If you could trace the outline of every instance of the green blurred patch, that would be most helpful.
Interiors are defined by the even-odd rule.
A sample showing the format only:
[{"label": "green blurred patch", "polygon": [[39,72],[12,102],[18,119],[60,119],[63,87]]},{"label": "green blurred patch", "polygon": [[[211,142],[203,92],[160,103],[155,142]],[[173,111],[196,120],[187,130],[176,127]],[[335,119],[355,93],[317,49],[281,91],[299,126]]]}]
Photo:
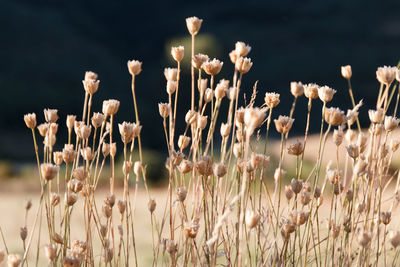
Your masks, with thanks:
[{"label": "green blurred patch", "polygon": [[7,161],[0,161],[0,180],[8,179],[13,177],[14,175],[15,177],[15,173],[13,168],[11,162]]}]

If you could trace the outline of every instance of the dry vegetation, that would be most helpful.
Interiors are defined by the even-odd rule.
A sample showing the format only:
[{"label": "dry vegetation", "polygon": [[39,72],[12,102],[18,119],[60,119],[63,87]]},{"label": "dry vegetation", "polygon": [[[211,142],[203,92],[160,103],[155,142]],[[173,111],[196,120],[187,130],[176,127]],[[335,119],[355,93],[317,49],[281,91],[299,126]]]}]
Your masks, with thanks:
[{"label": "dry vegetation", "polygon": [[[58,110],[44,109],[45,123],[37,126],[35,113],[24,115],[25,123],[32,132],[40,179],[41,194],[33,212],[31,202],[27,201],[25,207],[26,214],[31,212],[20,231],[22,254],[14,254],[3,237],[5,251],[0,253],[0,261],[7,256],[8,266],[38,265],[39,255],[45,255],[50,266],[117,266],[142,264],[141,239],[151,243],[150,255],[153,265],[190,266],[328,266],[398,265],[398,246],[400,242],[400,232],[391,227],[391,217],[398,205],[398,172],[389,168],[400,142],[391,135],[398,127],[399,120],[395,117],[399,101],[398,84],[400,73],[396,66],[379,68],[376,73],[380,86],[376,107],[368,111],[371,123],[367,131],[362,131],[358,119],[362,104],[355,101],[350,84],[351,66],[342,67],[342,75],[348,82],[353,108],[346,113],[329,105],[336,92],[331,87],[291,82],[291,94],[295,97],[289,116],[276,116],[273,111],[280,101],[278,93],[266,93],[263,106],[256,107],[257,85],[243,107],[238,106],[243,78],[253,65],[248,55],[252,47],[240,42],[236,43],[235,49],[228,55],[235,67],[232,81],[222,79],[217,83],[215,79],[224,63],[201,54],[195,55],[195,40],[203,20],[193,17],[185,20],[192,39],[191,94],[190,109],[185,116],[178,115],[181,65],[184,54],[184,47],[172,47],[171,52],[178,68],[166,68],[164,74],[167,81],[166,90],[169,102],[158,104],[162,129],[169,154],[165,164],[169,174],[169,184],[165,200],[156,200],[146,181],[146,165],[142,158],[141,129],[135,91],[135,80],[142,70],[142,62],[128,60],[128,70],[132,77],[132,91],[135,123],[125,122],[118,124],[119,134],[115,132],[119,100],[105,100],[101,113],[92,113],[92,100],[100,84],[96,73],[87,72],[83,81],[85,92],[82,118],[70,114],[66,120],[69,139],[62,151],[53,151],[58,127]],[[314,101],[322,101],[320,133],[312,154],[313,166],[309,171],[305,167],[304,151],[309,150],[308,137],[310,117],[319,111],[312,110]],[[288,136],[294,121],[293,114],[299,97],[307,97],[308,109],[303,113],[306,119],[304,135],[295,142],[288,143]],[[123,190],[114,191],[115,171],[116,141],[121,139],[123,144]],[[281,138],[276,166],[269,166],[268,134],[274,125]],[[109,190],[106,195],[97,189],[99,178],[105,165],[109,165]],[[295,176],[289,184],[284,184],[284,164],[291,157],[295,166]],[[135,209],[143,210],[143,203],[137,201],[139,182],[144,182],[147,212],[138,214]],[[274,185],[271,189],[265,182],[267,168],[274,170]],[[77,240],[74,229],[76,213],[84,223]],[[176,120],[184,118],[187,125],[183,133],[176,133]],[[334,143],[329,150],[331,161],[325,166],[326,143]],[[143,239],[143,228],[138,222],[146,221],[150,230]],[[229,101],[228,111],[220,110],[222,101]],[[39,158],[38,145],[43,140],[43,158]],[[214,138],[221,134],[222,142],[217,146]],[[217,118],[222,118],[226,122],[217,126]],[[134,179],[134,189],[129,186],[129,179]],[[60,167],[65,168],[64,175],[60,175]],[[35,233],[42,238],[34,239]]]}]

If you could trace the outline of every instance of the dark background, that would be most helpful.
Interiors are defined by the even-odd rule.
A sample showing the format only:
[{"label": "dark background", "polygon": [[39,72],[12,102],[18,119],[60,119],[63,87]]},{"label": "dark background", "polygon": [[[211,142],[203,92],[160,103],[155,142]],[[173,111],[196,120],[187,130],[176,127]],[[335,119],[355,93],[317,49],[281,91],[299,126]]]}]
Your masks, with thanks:
[{"label": "dark background", "polygon": [[[252,70],[244,76],[243,90],[249,93],[255,81],[259,79],[260,104],[266,91],[275,91],[281,93],[281,104],[275,114],[288,114],[293,99],[289,92],[289,83],[294,80],[328,85],[339,91],[331,105],[338,106],[345,110],[350,107],[346,81],[340,76],[340,65],[352,64],[353,70],[353,84],[356,101],[362,98],[371,106],[378,92],[378,84],[375,78],[376,67],[384,65],[396,65],[399,59],[400,39],[400,1],[394,1],[226,1],[84,1],[0,0],[0,87],[2,94],[0,98],[0,158],[19,161],[34,160],[30,133],[23,124],[23,114],[36,111],[39,123],[43,121],[43,108],[59,108],[60,124],[64,124],[67,113],[81,116],[84,92],[81,81],[87,69],[97,72],[101,81],[99,90],[95,95],[94,111],[101,111],[102,100],[110,98],[120,99],[121,105],[117,118],[118,123],[124,120],[130,121],[134,118],[130,87],[130,77],[126,65],[128,58],[143,61],[143,71],[137,78],[137,93],[142,124],[144,145],[148,148],[160,151],[165,147],[157,103],[166,101],[164,67],[175,65],[170,56],[170,45],[191,44],[185,23],[185,17],[196,15],[204,20],[196,52],[204,52],[225,62],[223,70],[215,79],[232,78],[233,68],[228,56],[236,41],[243,41],[253,46],[250,55],[254,64]],[[181,121],[189,105],[190,71],[187,63],[183,71],[180,97]],[[304,129],[306,98],[299,100],[293,134],[301,134]],[[66,130],[60,125],[58,146],[62,146]],[[319,119],[317,113],[311,122],[313,132],[319,128]],[[367,125],[367,107],[363,108],[361,116],[362,124]],[[185,59],[189,59],[190,47],[186,46]],[[313,110],[319,114],[320,103]]]}]

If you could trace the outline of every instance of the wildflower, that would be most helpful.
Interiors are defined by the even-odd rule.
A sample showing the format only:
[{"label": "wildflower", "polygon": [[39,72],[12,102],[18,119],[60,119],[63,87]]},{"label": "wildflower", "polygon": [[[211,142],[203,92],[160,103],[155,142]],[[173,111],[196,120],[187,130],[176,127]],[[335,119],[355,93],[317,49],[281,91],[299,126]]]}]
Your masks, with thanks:
[{"label": "wildflower", "polygon": [[186,200],[187,192],[187,188],[183,186],[184,187],[178,187],[177,190],[177,195],[180,202],[184,202],[185,198]]},{"label": "wildflower", "polygon": [[343,175],[342,171],[337,169],[332,169],[334,170],[327,170],[326,173],[326,177],[333,185],[337,185],[338,184],[342,181],[343,177]]},{"label": "wildflower", "polygon": [[357,241],[361,247],[362,246],[364,248],[368,247],[370,243],[371,239],[371,234],[363,230],[358,234]]},{"label": "wildflower", "polygon": [[148,210],[151,212],[149,213],[153,213],[156,208],[156,201],[154,199],[150,199],[148,203]]},{"label": "wildflower", "polygon": [[51,193],[50,198],[50,202],[52,206],[57,206],[60,202],[60,195],[56,193]]},{"label": "wildflower", "polygon": [[63,149],[62,151],[62,155],[63,159],[66,164],[69,164],[73,162],[76,156],[76,153],[72,145],[65,144]]},{"label": "wildflower", "polygon": [[115,115],[118,111],[120,103],[118,100],[110,99],[111,100],[107,100],[103,101],[102,111],[104,115],[108,116],[113,115]]},{"label": "wildflower", "polygon": [[177,68],[165,68],[164,71],[164,75],[167,81],[177,81],[178,72]]},{"label": "wildflower", "polygon": [[346,145],[346,149],[348,153],[351,158],[356,159],[359,155],[359,147],[357,145],[351,144],[347,146]]},{"label": "wildflower", "polygon": [[59,167],[50,163],[45,163],[41,164],[41,172],[42,176],[46,181],[50,181],[50,180],[54,179],[57,174],[59,170]]},{"label": "wildflower", "polygon": [[246,216],[245,218],[246,224],[249,229],[252,229],[257,226],[260,220],[260,215],[253,211],[249,210],[246,212]]},{"label": "wildflower", "polygon": [[184,231],[186,239],[187,238],[195,238],[197,235],[199,228],[199,219],[200,218],[196,217],[190,222],[185,222],[184,227]]},{"label": "wildflower", "polygon": [[393,247],[396,248],[400,245],[400,231],[390,231],[388,237],[389,240]]},{"label": "wildflower", "polygon": [[337,129],[334,130],[333,137],[333,142],[334,142],[336,146],[340,146],[343,140],[344,136],[343,130],[340,127],[337,131]]},{"label": "wildflower", "polygon": [[320,99],[322,102],[326,103],[331,101],[333,97],[336,92],[337,91],[327,86],[323,86],[318,88],[318,95]]},{"label": "wildflower", "polygon": [[317,84],[311,83],[310,84],[304,85],[304,92],[305,96],[309,99],[316,99],[318,96],[318,92],[319,86]]},{"label": "wildflower", "polygon": [[171,54],[175,61],[180,62],[181,62],[184,56],[184,48],[183,46],[180,46],[176,47],[172,47],[171,50]]},{"label": "wildflower", "polygon": [[67,115],[66,124],[69,132],[71,132],[74,127],[76,119],[76,116],[74,115]]},{"label": "wildflower", "polygon": [[224,176],[227,172],[227,171],[226,167],[224,163],[216,163],[218,164],[214,164],[213,168],[213,172],[215,176],[219,178]]},{"label": "wildflower", "polygon": [[170,110],[170,105],[167,103],[159,103],[158,105],[159,109],[159,113],[161,117],[165,119],[169,116]]},{"label": "wildflower", "polygon": [[369,110],[368,112],[369,118],[372,123],[377,124],[382,122],[384,118],[384,113],[382,109],[379,109],[375,110]]},{"label": "wildflower", "polygon": [[228,123],[224,124],[226,123],[223,123],[221,124],[220,133],[222,137],[226,137],[229,136],[231,128],[231,125]]},{"label": "wildflower", "polygon": [[287,186],[289,185],[285,186],[284,193],[285,191],[285,197],[286,197],[288,201],[293,197],[293,193],[294,193],[291,188],[291,186]]},{"label": "wildflower", "polygon": [[133,140],[133,135],[134,125],[133,123],[123,122],[122,124],[118,124],[119,128],[119,130],[121,137],[122,140],[125,145],[129,143]]},{"label": "wildflower", "polygon": [[207,88],[205,91],[204,96],[204,101],[207,103],[211,102],[213,98],[214,94],[213,90],[211,88]]},{"label": "wildflower", "polygon": [[86,71],[85,73],[84,80],[97,80],[98,78],[98,74],[94,72],[90,71]]},{"label": "wildflower", "polygon": [[290,118],[287,116],[283,116],[279,115],[278,119],[276,119],[274,120],[275,126],[278,132],[282,134],[287,134],[290,130],[293,124],[294,120],[295,119]]},{"label": "wildflower", "polygon": [[253,64],[250,58],[243,57],[238,57],[235,63],[235,66],[236,70],[242,74],[244,74],[248,72],[251,68]]},{"label": "wildflower", "polygon": [[34,113],[30,113],[25,115],[24,114],[24,119],[25,123],[28,128],[33,129],[35,128],[37,123],[36,118],[36,114]]},{"label": "wildflower", "polygon": [[276,93],[266,93],[265,96],[264,100],[266,105],[271,109],[277,106],[280,102],[280,94]]},{"label": "wildflower", "polygon": [[345,66],[341,66],[341,74],[343,77],[343,78],[347,79],[347,80],[351,78],[352,74],[352,70],[351,65],[347,65]]},{"label": "wildflower", "polygon": [[251,47],[243,42],[238,41],[235,45],[235,54],[239,57],[243,57],[247,56],[250,52],[251,51]]},{"label": "wildflower", "polygon": [[209,57],[207,55],[199,53],[200,54],[194,55],[194,57],[192,59],[192,66],[197,69],[201,69],[202,66],[204,62],[208,61],[209,59]]},{"label": "wildflower", "polygon": [[192,110],[190,110],[186,113],[185,118],[185,122],[189,125],[195,123],[197,120],[198,113]]},{"label": "wildflower", "polygon": [[301,155],[304,151],[304,146],[302,141],[301,143],[298,139],[297,141],[289,145],[288,149],[287,147],[288,153],[288,154],[297,156]]},{"label": "wildflower", "polygon": [[118,209],[121,215],[123,215],[125,211],[126,207],[126,201],[119,200],[117,204]]},{"label": "wildflower", "polygon": [[143,166],[141,162],[140,161],[136,161],[134,164],[134,172],[136,176],[137,176],[141,175],[139,174],[143,172]]},{"label": "wildflower", "polygon": [[98,91],[98,89],[100,81],[98,80],[87,79],[82,81],[84,88],[85,92],[92,95]]},{"label": "wildflower", "polygon": [[274,179],[276,183],[282,178],[283,178],[286,173],[286,171],[280,168],[276,168],[274,174]]},{"label": "wildflower", "polygon": [[93,126],[93,127],[97,128],[101,126],[105,120],[105,115],[99,112],[95,112],[97,113],[93,113],[91,120],[91,122]]},{"label": "wildflower", "polygon": [[304,92],[304,88],[302,83],[300,82],[296,82],[294,81],[290,83],[290,90],[292,94],[295,98],[302,96]]},{"label": "wildflower", "polygon": [[[24,205],[25,210],[28,210],[26,211],[30,210],[30,209],[32,206],[32,201],[30,199],[26,199]],[[1,260],[0,262],[1,264]]]},{"label": "wildflower", "polygon": [[300,179],[296,179],[294,177],[291,181],[291,186],[290,184],[292,192],[296,194],[296,195],[301,192],[301,191],[303,187],[303,183]]},{"label": "wildflower", "polygon": [[133,76],[135,76],[141,73],[142,69],[142,62],[141,62],[137,60],[128,60],[127,65],[129,73]]},{"label": "wildflower", "polygon": [[235,64],[238,57],[239,57],[235,50],[232,50],[229,54],[230,59],[233,64]]},{"label": "wildflower", "polygon": [[88,176],[88,172],[84,169],[86,168],[82,166],[80,167],[75,168],[72,172],[72,177],[80,181],[84,181]]},{"label": "wildflower", "polygon": [[255,128],[260,127],[263,122],[266,115],[265,111],[267,111],[265,109],[261,109],[257,107],[255,108],[247,108],[245,109],[244,118],[244,124],[245,124],[248,131],[248,134],[252,134]]},{"label": "wildflower", "polygon": [[182,150],[186,148],[189,144],[191,139],[190,137],[184,135],[180,135],[178,141],[178,147]]},{"label": "wildflower", "polygon": [[49,244],[44,247],[45,253],[45,254],[47,258],[50,262],[54,261],[55,257],[56,259],[57,253],[57,248],[55,244]]},{"label": "wildflower", "polygon": [[354,167],[353,171],[356,176],[361,176],[365,173],[367,165],[367,164],[364,160],[360,159],[359,158],[354,166]]},{"label": "wildflower", "polygon": [[20,230],[20,237],[22,241],[25,241],[26,240],[28,231],[27,232],[27,227],[25,226],[26,227],[21,227]]},{"label": "wildflower", "polygon": [[399,123],[400,120],[395,117],[389,116],[385,116],[384,122],[384,126],[386,131],[390,132],[394,130],[398,127]]},{"label": "wildflower", "polygon": [[191,35],[197,35],[201,27],[203,20],[198,18],[194,16],[192,17],[190,17],[186,18],[186,25],[188,30]]},{"label": "wildflower", "polygon": [[379,82],[388,86],[393,82],[396,76],[398,70],[397,67],[393,67],[385,66],[383,67],[379,67],[376,72],[376,77]]},{"label": "wildflower", "polygon": [[344,112],[338,108],[332,108],[334,107],[325,109],[324,116],[325,121],[329,124],[333,126],[337,126],[342,124],[346,121],[345,120]]},{"label": "wildflower", "polygon": [[202,68],[208,75],[216,75],[221,71],[223,64],[221,61],[214,58],[213,60],[209,60],[203,63]]},{"label": "wildflower", "polygon": [[381,212],[380,215],[380,222],[381,222],[385,225],[389,224],[391,220],[391,212]]},{"label": "wildflower", "polygon": [[18,267],[22,261],[21,256],[17,254],[8,254],[8,262],[7,260],[8,267]]},{"label": "wildflower", "polygon": [[181,173],[185,174],[191,171],[193,167],[193,164],[188,160],[184,160],[179,164],[178,168]]},{"label": "wildflower", "polygon": [[224,79],[221,79],[219,83],[217,85],[215,91],[215,97],[217,100],[221,100],[225,96],[229,86],[229,81]]}]

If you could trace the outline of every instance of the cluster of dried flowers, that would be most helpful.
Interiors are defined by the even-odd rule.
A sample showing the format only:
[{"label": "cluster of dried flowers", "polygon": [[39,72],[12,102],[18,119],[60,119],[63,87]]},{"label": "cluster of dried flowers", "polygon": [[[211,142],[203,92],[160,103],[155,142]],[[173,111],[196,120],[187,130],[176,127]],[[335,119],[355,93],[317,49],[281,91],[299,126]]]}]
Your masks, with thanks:
[{"label": "cluster of dried flowers", "polygon": [[[117,100],[104,100],[102,113],[91,112],[93,94],[98,90],[99,82],[95,73],[87,72],[84,80],[85,98],[82,118],[79,122],[74,115],[67,116],[68,142],[62,151],[53,151],[58,127],[58,110],[44,110],[45,123],[37,125],[35,113],[24,115],[25,123],[32,131],[40,176],[41,190],[40,203],[31,230],[26,225],[20,230],[24,246],[24,255],[8,254],[9,267],[26,264],[40,209],[45,209],[50,240],[43,250],[51,265],[76,266],[93,266],[99,253],[94,251],[94,242],[101,242],[101,264],[112,266],[129,265],[131,253],[137,266],[136,244],[134,234],[134,208],[137,203],[131,201],[128,181],[132,171],[136,178],[135,194],[137,193],[139,178],[143,179],[149,198],[148,206],[152,232],[154,265],[188,266],[218,265],[290,266],[313,264],[320,266],[368,266],[398,262],[400,232],[390,227],[391,218],[399,199],[399,172],[389,169],[392,159],[400,144],[391,134],[398,128],[399,121],[396,117],[400,93],[396,94],[400,79],[400,70],[396,67],[377,68],[376,76],[381,85],[375,109],[369,111],[370,127],[363,131],[357,118],[363,101],[356,104],[350,81],[352,74],[351,66],[341,67],[342,76],[348,81],[350,98],[353,106],[346,113],[337,107],[328,107],[337,90],[312,83],[291,82],[289,89],[294,99],[290,115],[273,118],[273,110],[280,102],[280,94],[272,92],[265,93],[264,105],[255,107],[256,85],[249,103],[239,108],[243,76],[252,69],[252,60],[247,57],[252,47],[239,41],[229,56],[234,66],[233,79],[214,82],[224,63],[203,54],[195,54],[195,38],[201,28],[202,20],[192,16],[185,21],[192,38],[191,63],[191,105],[184,117],[187,127],[179,137],[175,128],[179,98],[181,63],[184,56],[184,46],[172,47],[171,54],[178,68],[165,68],[167,102],[158,105],[169,153],[165,166],[169,173],[168,196],[161,216],[155,216],[156,202],[150,196],[146,181],[146,169],[142,162],[141,131],[135,93],[135,78],[142,70],[140,61],[128,61],[128,69],[132,77],[132,90],[136,123],[119,123],[120,137],[124,146],[124,188],[122,197],[117,201],[114,191],[116,144],[113,135],[114,117],[120,108]],[[322,101],[320,139],[312,169],[306,173],[304,166],[313,101]],[[293,114],[298,100],[304,96],[308,102],[304,136],[287,145],[288,135],[294,122]],[[86,234],[82,241],[70,239],[70,219],[76,201],[83,201]],[[96,208],[95,193],[105,160],[110,157],[110,191],[99,213]],[[279,158],[272,177],[267,177],[266,171],[269,166],[268,136],[272,122],[281,137]],[[285,185],[284,159],[289,156],[296,157],[296,172],[289,184]],[[336,144],[336,161],[325,168],[322,164],[327,141]],[[217,126],[222,101],[229,101],[225,122]],[[39,158],[36,134],[37,129],[43,138],[44,159]],[[134,142],[138,142],[139,160],[133,161]],[[392,180],[396,180],[393,194],[385,198]],[[65,165],[65,180],[60,181],[60,165]],[[218,149],[214,142],[214,138],[219,135],[223,138]],[[330,208],[329,213],[322,209],[324,197]],[[117,204],[120,221],[116,220],[113,207]],[[265,130],[265,140],[260,139],[257,131]],[[340,146],[346,146],[346,155],[339,155]],[[65,183],[65,192],[61,193],[60,184]],[[26,212],[33,206],[29,201],[26,206]],[[268,180],[273,181],[274,187],[270,189]],[[0,263],[6,254],[0,252]],[[391,205],[384,205],[387,199],[391,200]],[[393,115],[388,114],[394,104]]]}]

